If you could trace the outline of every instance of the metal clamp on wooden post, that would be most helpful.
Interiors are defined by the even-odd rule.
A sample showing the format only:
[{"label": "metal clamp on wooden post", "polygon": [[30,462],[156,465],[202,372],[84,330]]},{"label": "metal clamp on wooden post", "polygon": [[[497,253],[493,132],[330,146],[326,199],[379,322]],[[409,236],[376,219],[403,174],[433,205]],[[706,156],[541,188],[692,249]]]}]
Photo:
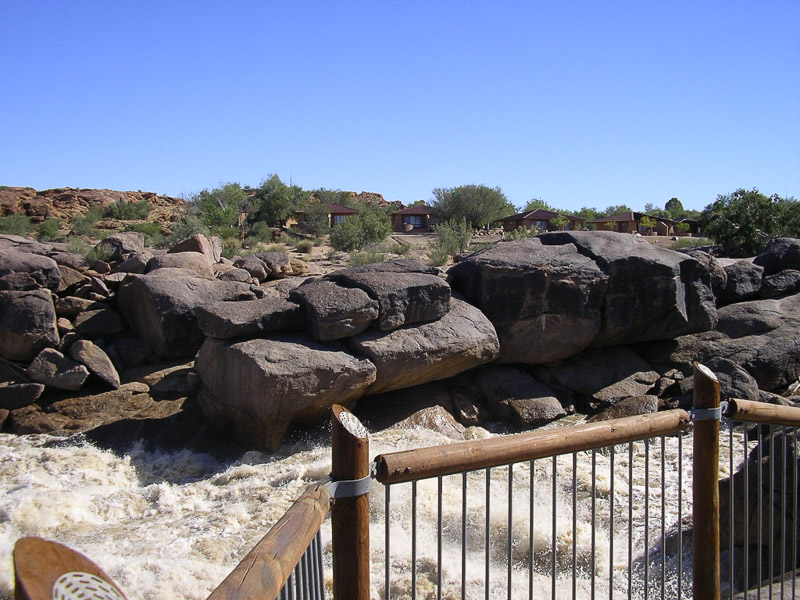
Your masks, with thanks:
[{"label": "metal clamp on wooden post", "polygon": [[341,498],[357,497],[369,493],[374,475],[374,468],[370,474],[360,479],[348,480],[340,480],[336,481],[330,478],[323,482],[323,486],[327,487],[334,501]]},{"label": "metal clamp on wooden post", "polygon": [[701,421],[720,420],[722,415],[727,413],[727,409],[728,407],[727,402],[721,402],[719,407],[713,408],[694,408],[688,412],[690,412],[690,417],[692,421]]}]

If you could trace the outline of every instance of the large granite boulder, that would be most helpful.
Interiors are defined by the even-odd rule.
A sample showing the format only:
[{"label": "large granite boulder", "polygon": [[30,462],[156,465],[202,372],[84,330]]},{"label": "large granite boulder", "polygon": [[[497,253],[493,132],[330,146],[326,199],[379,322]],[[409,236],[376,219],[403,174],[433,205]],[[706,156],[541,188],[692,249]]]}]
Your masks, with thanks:
[{"label": "large granite boulder", "polygon": [[288,253],[284,252],[265,252],[254,255],[263,262],[270,271],[270,278],[275,279],[281,279],[293,274],[293,270]]},{"label": "large granite boulder", "polygon": [[593,402],[613,404],[630,397],[646,395],[659,379],[659,374],[633,350],[624,346],[610,348],[590,348],[574,356],[555,364],[536,367],[534,374],[540,381],[570,389],[588,398]]},{"label": "large granite boulder", "polygon": [[0,291],[0,356],[9,360],[27,362],[31,360],[44,348],[58,346],[60,339],[57,327],[57,319],[51,293],[44,289],[28,291]]},{"label": "large granite boulder", "polygon": [[495,330],[491,323],[480,311],[463,300],[452,298],[449,304],[449,311],[439,320],[386,332],[370,329],[345,341],[352,352],[368,358],[377,368],[376,381],[367,389],[367,394],[376,394],[450,377],[467,370],[492,361],[498,356],[499,346]]},{"label": "large granite boulder", "polygon": [[237,259],[232,263],[237,268],[245,270],[254,278],[261,282],[266,281],[272,271],[257,255],[248,255]]},{"label": "large granite boulder", "polygon": [[116,262],[124,259],[129,255],[135,253],[140,253],[144,251],[144,234],[136,232],[121,232],[110,235],[99,242],[94,248],[96,256],[104,258],[102,260]]},{"label": "large granite boulder", "polygon": [[544,246],[538,238],[514,242],[505,242],[475,253],[453,266],[449,271],[449,281],[454,290],[462,294],[483,312],[495,326],[500,343],[500,362],[537,364],[550,362],[570,356],[589,346],[599,335],[603,319],[603,306],[608,278],[594,261],[580,254],[572,244]]},{"label": "large granite boulder", "polygon": [[196,368],[202,379],[204,388],[199,397],[204,414],[218,428],[231,431],[238,442],[245,446],[270,451],[277,450],[289,425],[294,422],[316,419],[327,414],[333,404],[348,404],[360,397],[375,379],[377,369],[369,360],[350,354],[338,343],[321,344],[302,334],[283,334],[264,339],[233,341],[208,338],[198,353]]},{"label": "large granite boulder", "polygon": [[800,240],[793,238],[774,238],[766,247],[753,261],[755,264],[764,267],[764,276],[773,275],[786,269],[800,270]]},{"label": "large granite boulder", "polygon": [[0,250],[0,277],[6,278],[10,275],[17,274],[24,274],[34,281],[38,287],[47,288],[54,291],[58,289],[61,277],[57,262],[50,257],[14,249]]},{"label": "large granite boulder", "polygon": [[685,254],[658,247],[633,235],[610,232],[553,232],[538,236],[542,243],[548,245],[573,244],[581,254],[590,258],[608,275],[608,283],[603,302],[602,329],[592,345],[606,346],[672,338],[676,336],[713,329],[716,322],[716,306],[709,273],[700,262]]},{"label": "large granite boulder", "polygon": [[745,369],[757,381],[759,390],[774,391],[790,384],[800,378],[800,346],[797,342],[800,337],[800,293],[779,299],[755,300],[727,305],[719,309],[719,322],[714,330],[696,334],[681,336],[673,340],[641,345],[636,349],[653,367],[663,371],[675,367],[687,374],[691,373],[694,360],[705,364],[715,358],[726,358]]},{"label": "large granite boulder", "polygon": [[89,372],[85,366],[65,356],[53,348],[44,348],[33,360],[26,370],[26,374],[32,381],[63,390],[78,391],[89,376]]},{"label": "large granite boulder", "polygon": [[166,268],[174,268],[189,269],[196,272],[199,275],[208,279],[213,279],[215,276],[211,262],[206,255],[198,252],[192,252],[187,251],[171,254],[166,254],[154,257],[149,260],[146,267],[146,272],[151,272],[157,269]]},{"label": "large granite boulder", "polygon": [[475,384],[495,418],[502,421],[509,422],[519,429],[528,429],[539,426],[565,416],[567,413],[551,387],[538,381],[531,375],[521,369],[510,366],[490,366],[476,371]]},{"label": "large granite boulder", "polygon": [[379,303],[361,289],[343,287],[332,281],[316,279],[307,281],[293,289],[289,294],[289,298],[305,307],[307,328],[310,334],[316,339],[322,341],[334,340],[355,335],[367,329],[379,314]]},{"label": "large granite boulder", "polygon": [[204,254],[211,264],[219,262],[221,255],[221,245],[219,238],[213,237],[210,239],[202,234],[196,234],[178,243],[169,249],[167,253],[175,253],[190,252]]},{"label": "large granite boulder", "polygon": [[712,254],[698,248],[691,248],[680,251],[694,258],[700,262],[709,273],[712,292],[718,305],[721,302],[727,285],[727,275],[725,269]]},{"label": "large granite boulder", "polygon": [[217,301],[234,300],[255,300],[258,293],[249,285],[236,282],[225,282],[201,277],[191,270],[162,268],[142,276],[131,275],[127,278],[118,291],[118,301],[120,309],[135,334],[145,340],[157,355],[172,358],[193,356],[203,343],[204,336],[197,322],[195,311],[197,307]]},{"label": "large granite boulder", "polygon": [[757,265],[747,260],[742,260],[723,267],[726,273],[726,284],[725,291],[722,297],[722,302],[727,303],[740,302],[744,300],[752,298],[758,295],[762,285],[763,271],[763,267]]},{"label": "large granite boulder", "polygon": [[438,276],[426,273],[394,271],[381,271],[376,268],[374,270],[358,269],[346,269],[329,274],[324,278],[333,281],[342,286],[360,289],[378,302],[379,314],[373,325],[382,331],[389,331],[406,325],[439,319],[447,312],[451,295],[450,286]]},{"label": "large granite boulder", "polygon": [[302,331],[305,325],[302,307],[294,302],[271,296],[267,296],[259,299],[246,301],[220,301],[197,307],[195,312],[200,328],[206,336],[222,339],[228,339],[282,332]]}]

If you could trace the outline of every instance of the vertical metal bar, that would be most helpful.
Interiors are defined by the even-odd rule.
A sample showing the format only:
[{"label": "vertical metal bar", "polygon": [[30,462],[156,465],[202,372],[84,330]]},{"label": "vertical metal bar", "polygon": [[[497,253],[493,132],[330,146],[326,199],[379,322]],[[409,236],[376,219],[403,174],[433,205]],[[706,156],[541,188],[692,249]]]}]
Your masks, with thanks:
[{"label": "vertical metal bar", "polygon": [[417,584],[417,570],[416,566],[417,548],[417,481],[413,481],[412,484],[412,563],[411,568],[412,582],[412,600],[416,600]]},{"label": "vertical metal bar", "polygon": [[307,598],[307,579],[304,562],[301,558],[296,567],[297,578],[298,584],[298,596],[303,599]]},{"label": "vertical metal bar", "polygon": [[683,453],[682,434],[678,433],[678,468],[679,472],[678,483],[678,497],[677,501],[678,505],[677,509],[678,519],[678,587],[677,593],[678,600],[681,600],[682,596],[683,566],[683,515],[682,511],[683,507],[682,503],[683,495]]},{"label": "vertical metal bar", "polygon": [[786,470],[787,465],[786,463],[788,450],[787,437],[787,432],[785,427],[781,427],[781,437],[783,450],[781,461],[782,468],[781,473],[781,504],[782,524],[780,537],[781,543],[780,547],[781,557],[780,561],[781,571],[781,598],[783,598],[785,593],[784,579],[786,572],[786,535],[787,531],[786,526],[786,496],[788,483],[789,483]]},{"label": "vertical metal bar", "polygon": [[508,465],[508,529],[507,552],[507,598],[510,600],[512,597],[512,555],[513,537],[512,533],[513,515],[513,464]]},{"label": "vertical metal bar", "polygon": [[384,576],[385,584],[385,596],[386,600],[390,600],[391,590],[391,557],[390,546],[391,530],[390,526],[391,504],[391,485],[386,485],[384,489],[385,493],[385,507],[384,511],[385,519],[385,572]]},{"label": "vertical metal bar", "polygon": [[442,476],[439,476],[437,489],[438,493],[437,506],[437,597],[436,595],[437,600],[441,600],[442,589],[442,512],[443,480]]},{"label": "vertical metal bar", "polygon": [[633,473],[634,457],[634,447],[633,442],[629,442],[628,447],[628,544],[628,562],[627,566],[628,588],[628,600],[631,600],[633,589],[633,576],[632,572],[633,562],[633,512],[634,490],[634,477]]},{"label": "vertical metal bar", "polygon": [[594,600],[595,588],[595,570],[594,557],[597,541],[597,519],[595,518],[597,510],[597,452],[593,447],[592,452],[592,549],[590,561],[590,569],[592,573],[591,592],[591,598]]},{"label": "vertical metal bar", "polygon": [[551,583],[552,597],[556,599],[556,548],[557,526],[557,512],[556,508],[557,504],[557,456],[553,456],[552,473],[552,506],[551,513],[552,529],[551,552]]},{"label": "vertical metal bar", "polygon": [[490,501],[491,491],[491,468],[486,468],[486,485],[485,489],[486,493],[485,506],[486,537],[485,538],[485,599],[489,600],[490,594],[490,543],[491,521]]},{"label": "vertical metal bar", "polygon": [[644,510],[644,530],[645,534],[644,545],[644,599],[648,600],[649,580],[649,497],[650,491],[649,472],[650,440],[644,440],[645,452],[645,487]]},{"label": "vertical metal bar", "polygon": [[[794,464],[794,478],[792,482],[792,565],[797,565],[797,493],[798,489],[797,480],[797,428],[792,429],[792,457]],[[797,598],[797,577],[792,577],[792,598]]]},{"label": "vertical metal bar", "polygon": [[758,539],[757,556],[757,584],[758,588],[757,597],[760,600],[761,596],[762,569],[763,537],[763,463],[763,437],[762,426],[757,426],[758,454],[757,479],[758,499],[758,514],[757,535]]},{"label": "vertical metal bar", "polygon": [[743,533],[744,537],[743,570],[744,581],[743,590],[748,590],[749,576],[749,533],[750,513],[749,490],[749,465],[748,428],[747,424],[743,424],[743,440],[744,452],[743,475],[743,503],[744,507],[743,514]]},{"label": "vertical metal bar", "polygon": [[733,425],[732,421],[728,421],[729,439],[729,478],[730,486],[729,493],[729,597],[732,597],[734,586],[734,568],[735,564],[734,549],[734,536],[735,526],[734,515],[735,511],[734,476],[734,454]]},{"label": "vertical metal bar", "polygon": [[466,578],[466,559],[467,537],[467,472],[462,472],[462,511],[461,534],[461,596],[462,600],[465,599],[466,586],[465,582]]},{"label": "vertical metal bar", "polygon": [[610,508],[609,531],[609,599],[613,600],[613,585],[614,541],[614,481],[614,457],[615,453],[614,446],[610,446],[610,460],[609,464],[610,478]]},{"label": "vertical metal bar", "polygon": [[576,598],[576,593],[577,589],[576,585],[577,557],[577,453],[573,452],[572,471],[572,596],[573,600]]},{"label": "vertical metal bar", "polygon": [[769,429],[770,442],[769,497],[769,531],[768,562],[769,598],[772,599],[772,586],[774,566],[774,473],[775,457],[774,430],[774,426],[770,424]]},{"label": "vertical metal bar", "polygon": [[318,578],[319,584],[319,600],[325,600],[325,588],[324,569],[322,553],[322,540],[321,531],[318,531],[316,539],[316,547],[315,545]]},{"label": "vertical metal bar", "polygon": [[528,589],[529,600],[533,600],[533,582],[534,570],[535,548],[535,530],[534,526],[535,522],[535,460],[530,460],[530,482],[529,505],[530,516],[529,525],[529,562],[528,566],[529,570],[529,591]]},{"label": "vertical metal bar", "polygon": [[666,497],[667,493],[666,478],[666,437],[661,435],[661,454],[660,458],[661,464],[661,553],[661,579],[660,577],[661,600],[664,600],[665,596],[666,568],[666,538],[665,534],[666,524]]},{"label": "vertical metal bar", "polygon": [[290,600],[294,600],[296,596],[296,592],[297,580],[295,576],[295,572],[294,569],[285,586],[284,590],[288,592],[285,596]]},{"label": "vertical metal bar", "polygon": [[[793,436],[793,449],[792,453],[794,468],[794,477],[792,483],[792,502],[793,506],[792,511],[793,518],[792,553],[792,565],[797,565],[797,544],[798,522],[798,487],[798,464],[797,441],[797,430],[795,427],[792,432]],[[798,577],[793,577],[792,582],[792,597],[797,599],[796,581]]]}]

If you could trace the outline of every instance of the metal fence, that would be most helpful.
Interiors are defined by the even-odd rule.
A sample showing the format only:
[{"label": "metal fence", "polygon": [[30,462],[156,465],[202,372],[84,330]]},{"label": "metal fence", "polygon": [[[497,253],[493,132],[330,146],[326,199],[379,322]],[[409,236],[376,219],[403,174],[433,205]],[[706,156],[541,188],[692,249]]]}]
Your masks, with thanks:
[{"label": "metal fence", "polygon": [[[325,598],[318,531],[332,497],[332,553],[334,598],[371,598],[610,598],[797,598],[797,585],[791,573],[798,565],[798,456],[796,427],[800,426],[800,409],[736,400],[720,404],[718,381],[710,371],[697,365],[693,414],[680,410],[379,455],[370,463],[367,431],[342,407],[334,407],[332,485],[311,487],[213,595],[221,599],[274,575],[282,598]],[[373,477],[385,485],[383,498],[368,496]],[[279,563],[280,567],[255,569],[253,565]],[[229,578],[239,587],[225,586]]]}]

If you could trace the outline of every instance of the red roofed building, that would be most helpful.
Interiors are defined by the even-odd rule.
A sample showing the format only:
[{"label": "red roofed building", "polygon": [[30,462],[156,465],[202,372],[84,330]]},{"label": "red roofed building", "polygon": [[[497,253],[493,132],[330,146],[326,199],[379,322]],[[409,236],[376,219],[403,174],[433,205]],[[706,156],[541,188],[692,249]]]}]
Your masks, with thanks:
[{"label": "red roofed building", "polygon": [[415,205],[391,213],[392,230],[396,232],[413,232],[422,233],[431,231],[431,208],[425,205]]}]

